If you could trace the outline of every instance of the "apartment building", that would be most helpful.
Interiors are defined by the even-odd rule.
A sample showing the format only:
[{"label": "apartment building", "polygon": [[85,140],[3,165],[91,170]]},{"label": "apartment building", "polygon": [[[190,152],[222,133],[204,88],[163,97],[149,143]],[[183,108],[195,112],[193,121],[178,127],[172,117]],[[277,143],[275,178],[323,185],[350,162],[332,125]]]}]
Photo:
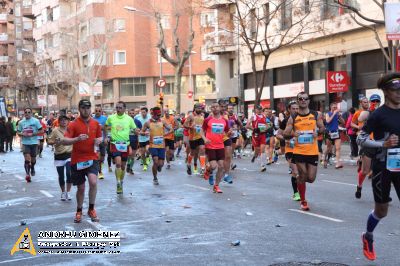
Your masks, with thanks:
[{"label": "apartment building", "polygon": [[[164,104],[172,108],[176,108],[176,93],[173,88],[174,78],[174,70],[170,64],[160,58],[157,48],[158,35],[154,13],[155,8],[162,14],[162,22],[169,52],[172,47],[172,30],[175,25],[172,10],[175,2],[182,6],[182,2],[174,0],[164,1],[150,1],[155,4],[150,6],[149,1],[125,0],[116,1],[106,0],[65,1],[61,0],[43,0],[34,2],[33,9],[35,20],[34,36],[37,51],[36,60],[38,72],[35,84],[41,92],[47,91],[50,99],[57,95],[57,102],[50,109],[75,108],[78,100],[83,97],[94,98],[96,105],[102,105],[105,110],[112,111],[117,101],[126,101],[128,109],[142,105],[155,106],[160,91],[156,84],[161,75],[166,81],[166,85],[163,89],[164,96]],[[197,12],[193,21],[195,32],[193,51],[189,61],[185,64],[183,72],[181,98],[181,111],[191,110],[194,101],[200,99],[216,99],[218,94],[213,80],[214,64],[214,56],[208,55],[203,42],[203,34],[213,30],[214,11],[205,9],[204,12]],[[181,43],[185,45],[188,34],[188,16],[183,13],[178,31]],[[87,91],[78,84],[93,82]],[[136,11],[132,12],[124,7],[133,7]],[[95,84],[97,80],[102,81],[102,85]],[[188,96],[189,91],[193,91],[193,97]]]},{"label": "apartment building", "polygon": [[[271,14],[276,14],[276,21],[270,20],[281,31],[288,27],[298,13],[311,12],[310,18],[314,24],[324,28],[322,32],[306,35],[289,46],[283,47],[272,53],[268,61],[263,91],[260,104],[280,110],[301,91],[307,91],[310,95],[312,108],[323,111],[328,109],[331,102],[340,102],[343,110],[353,106],[357,107],[360,95],[368,96],[374,93],[381,93],[376,88],[376,81],[380,75],[388,71],[390,66],[383,54],[375,37],[374,32],[354,22],[347,10],[334,4],[334,0],[306,1],[259,1],[257,8],[252,11],[267,16]],[[236,82],[233,73],[240,72],[240,89],[238,93],[244,100],[245,108],[251,113],[255,99],[254,80],[249,53],[240,39],[241,48],[238,56],[235,40],[238,35],[233,34],[237,29],[233,18],[237,17],[237,10],[229,0],[210,0],[205,2],[210,9],[217,11],[218,23],[214,34],[221,37],[215,39],[213,43],[209,43],[208,50],[210,54],[216,55],[216,67],[217,87],[231,86],[232,82]],[[327,89],[327,71],[346,71],[350,79],[350,83],[346,92],[334,93],[329,93]],[[373,1],[344,1],[356,7],[366,16],[375,19],[383,20],[383,13]],[[374,25],[384,47],[388,46],[385,35],[384,26]],[[262,53],[258,51],[256,61],[257,70],[262,70]],[[252,33],[252,24],[250,20],[248,31]],[[273,6],[278,6],[280,10],[274,11]],[[363,21],[367,26],[372,23]],[[314,7],[309,5],[315,3]]]}]

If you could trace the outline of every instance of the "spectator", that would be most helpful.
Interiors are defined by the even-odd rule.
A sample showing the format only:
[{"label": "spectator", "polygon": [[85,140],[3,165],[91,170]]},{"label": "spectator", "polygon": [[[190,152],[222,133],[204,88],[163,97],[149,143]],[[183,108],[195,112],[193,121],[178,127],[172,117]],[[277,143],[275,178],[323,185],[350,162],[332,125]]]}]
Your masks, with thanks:
[{"label": "spectator", "polygon": [[6,139],[7,134],[5,121],[5,117],[1,117],[0,120],[0,152],[4,153],[5,151],[4,146]]},{"label": "spectator", "polygon": [[13,151],[13,146],[12,148],[13,140],[14,135],[15,137],[16,131],[14,130],[14,126],[12,122],[12,118],[10,117],[8,117],[8,120],[6,124],[5,123],[6,129],[6,143],[5,150],[8,151]]}]

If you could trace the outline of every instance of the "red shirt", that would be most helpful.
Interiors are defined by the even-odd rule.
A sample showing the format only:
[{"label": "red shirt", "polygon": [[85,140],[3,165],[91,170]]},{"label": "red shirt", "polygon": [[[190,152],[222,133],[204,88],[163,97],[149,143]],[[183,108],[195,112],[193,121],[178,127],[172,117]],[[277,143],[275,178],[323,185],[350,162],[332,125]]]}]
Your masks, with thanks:
[{"label": "red shirt", "polygon": [[64,137],[73,138],[77,137],[82,134],[86,134],[90,137],[84,141],[80,141],[76,142],[73,146],[71,157],[71,164],[75,164],[79,162],[84,162],[90,160],[97,160],[98,156],[94,149],[94,139],[102,137],[101,125],[94,119],[90,118],[88,122],[84,121],[81,117],[79,117],[73,121],[69,123]]},{"label": "red shirt", "polygon": [[45,132],[47,128],[45,123],[41,120],[39,120],[43,130],[43,133],[37,134],[37,136],[44,136]]},{"label": "red shirt", "polygon": [[221,116],[219,117],[221,118],[216,118],[210,115],[210,116],[205,119],[203,123],[203,129],[205,133],[206,137],[206,138],[210,140],[210,143],[205,146],[208,149],[224,149],[224,135],[229,131],[228,122],[226,119]]}]

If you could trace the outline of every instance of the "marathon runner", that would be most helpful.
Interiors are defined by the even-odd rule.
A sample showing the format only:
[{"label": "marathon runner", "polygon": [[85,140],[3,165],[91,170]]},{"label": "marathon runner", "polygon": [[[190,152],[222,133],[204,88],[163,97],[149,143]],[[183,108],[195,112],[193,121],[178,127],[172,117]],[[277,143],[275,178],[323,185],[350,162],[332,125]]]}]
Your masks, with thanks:
[{"label": "marathon runner", "polygon": [[47,131],[46,123],[43,122],[43,117],[38,115],[37,117],[35,116],[36,119],[38,119],[42,127],[43,131],[43,132],[37,134],[37,137],[39,141],[38,151],[39,155],[39,158],[42,158],[43,147],[44,145],[45,135],[46,129]]},{"label": "marathon runner", "polygon": [[[102,109],[100,106],[96,106],[95,109],[95,113],[93,117],[100,125],[102,128],[103,137],[103,141],[99,144],[99,171],[98,178],[100,179],[104,179],[104,175],[102,171],[103,167],[106,150],[106,145],[104,141],[106,137],[105,130],[105,124],[107,120],[107,117],[103,115],[102,114]],[[71,119],[68,120],[71,121]]]},{"label": "marathon runner", "polygon": [[309,207],[305,197],[306,191],[306,182],[313,183],[316,178],[318,162],[318,148],[317,141],[318,131],[324,131],[324,127],[322,117],[315,111],[309,110],[309,104],[310,100],[308,94],[304,92],[300,92],[297,96],[298,106],[299,104],[299,110],[297,114],[289,118],[284,133],[284,138],[289,139],[295,137],[295,144],[293,150],[293,158],[298,170],[298,174],[297,185],[301,200],[301,209],[304,211],[308,211]]},{"label": "marathon runner", "polygon": [[[132,153],[128,158],[127,167],[126,172],[131,174],[133,175],[134,174],[133,169],[134,164],[137,150],[139,146],[138,141],[138,135],[136,131],[137,130],[131,130],[129,136],[130,145],[132,152]],[[128,113],[131,118],[133,119],[136,126],[139,130],[142,127],[141,122],[137,119],[134,118],[140,113],[140,109],[138,108],[132,108]]]},{"label": "marathon runner", "polygon": [[177,150],[177,152],[176,157],[180,158],[180,153],[182,149],[183,140],[184,136],[184,130],[185,130],[182,125],[184,123],[182,122],[185,115],[183,112],[177,120],[177,128],[174,133],[175,137],[175,147]]},{"label": "marathon runner", "polygon": [[18,128],[17,133],[22,139],[21,144],[22,142],[22,149],[24,157],[25,162],[24,163],[24,167],[26,174],[25,178],[27,182],[31,182],[31,176],[35,176],[35,169],[34,167],[36,163],[36,159],[38,148],[38,135],[44,132],[41,124],[38,119],[32,117],[32,108],[25,108],[24,112],[25,118],[21,120],[18,124]]},{"label": "marathon runner", "polygon": [[130,140],[129,134],[130,135],[131,130],[136,130],[136,126],[133,119],[129,115],[125,113],[126,105],[124,101],[119,101],[116,105],[116,114],[110,115],[107,119],[105,126],[106,131],[109,132],[110,139],[106,138],[105,143],[110,142],[110,149],[115,165],[115,173],[117,184],[117,194],[123,194],[123,182],[125,174],[125,168],[128,157],[131,153]]},{"label": "marathon runner", "polygon": [[266,172],[266,165],[265,167],[266,159],[265,149],[266,141],[266,135],[267,129],[266,118],[262,112],[262,106],[258,104],[255,108],[255,114],[251,118],[246,127],[247,128],[253,130],[252,137],[252,144],[254,148],[254,154],[251,160],[253,164],[256,158],[260,161],[261,168],[261,172]]},{"label": "marathon runner", "polygon": [[68,127],[63,139],[56,139],[56,144],[67,145],[73,145],[71,157],[71,176],[73,185],[77,186],[77,191],[76,195],[77,203],[77,209],[74,221],[76,223],[80,223],[82,218],[82,211],[85,192],[85,177],[88,177],[89,187],[89,203],[88,216],[91,218],[92,222],[98,222],[99,219],[94,208],[97,191],[97,176],[99,168],[98,161],[97,162],[98,156],[95,150],[103,140],[102,137],[102,129],[98,122],[91,117],[91,103],[87,100],[80,100],[78,105],[80,116],[73,121],[69,123]]},{"label": "marathon runner", "polygon": [[162,118],[162,122],[167,125],[172,129],[169,133],[164,135],[164,139],[166,148],[166,153],[167,169],[170,169],[171,165],[170,162],[173,160],[175,151],[175,137],[174,133],[175,131],[178,127],[178,123],[173,115],[173,111],[172,110],[168,110],[168,108],[164,108],[164,117]]},{"label": "marathon runner", "polygon": [[158,177],[157,176],[157,172],[161,172],[162,168],[164,164],[165,156],[165,140],[164,142],[165,135],[169,134],[172,129],[166,122],[161,120],[161,110],[158,106],[151,109],[152,115],[151,119],[144,124],[141,130],[141,135],[149,135],[149,151],[152,157],[153,161],[152,171],[153,177],[153,185],[159,185]]},{"label": "marathon runner", "polygon": [[[372,148],[376,151],[373,157],[372,170],[373,172],[372,183],[375,205],[375,209],[368,215],[366,232],[362,234],[363,252],[366,258],[370,260],[376,260],[376,255],[373,243],[373,233],[377,225],[381,219],[387,216],[390,199],[391,182],[393,185],[400,201],[400,145],[399,141],[400,131],[400,73],[391,73],[380,78],[377,83],[377,87],[383,90],[385,98],[385,104],[370,115],[366,123],[356,141],[363,147]],[[370,138],[370,134],[373,134],[373,139]]]},{"label": "marathon runner", "polygon": [[[139,147],[142,160],[143,167],[143,171],[147,171],[150,161],[148,147],[149,149],[149,135],[147,134],[141,135],[143,134],[139,134],[138,139],[139,143]],[[143,106],[140,110],[140,114],[136,115],[134,119],[138,120],[142,126],[147,122],[150,120],[151,116],[148,112],[148,108]]]},{"label": "marathon runner", "polygon": [[[230,170],[234,170],[237,167],[236,164],[232,163],[232,157],[236,149],[238,140],[239,138],[239,129],[243,127],[238,117],[234,112],[234,106],[230,103],[227,108],[227,113],[228,125],[231,130],[232,134],[230,136],[231,148],[229,145],[225,147],[225,151],[230,154],[228,155],[230,156],[225,155],[226,160],[225,161],[225,172],[224,181],[230,183],[234,182],[233,181],[232,176],[228,174]],[[227,139],[225,143],[229,144],[228,140]]]},{"label": "marathon runner", "polygon": [[[232,158],[232,141],[230,137],[231,136],[226,133],[224,133],[224,139],[223,137],[224,143],[225,154],[224,167],[224,181],[230,184],[234,183],[233,182],[233,178],[230,174],[230,172],[231,168],[236,168],[236,164],[235,167],[231,167],[231,166]],[[227,105],[226,101],[222,99],[218,101],[220,108],[221,115],[224,119],[228,121],[228,128],[232,128],[234,126],[234,122],[233,120],[229,120],[229,115],[227,111]],[[233,113],[233,109],[232,107],[232,111]]]},{"label": "marathon runner", "polygon": [[266,149],[267,161],[267,165],[271,165],[275,160],[274,161],[275,153],[275,129],[279,129],[279,122],[277,118],[273,113],[273,111],[269,108],[265,108],[264,110],[264,114],[266,118],[267,129],[266,134]]},{"label": "marathon runner", "polygon": [[343,168],[343,164],[340,162],[341,142],[339,128],[339,124],[344,124],[344,121],[339,111],[336,103],[330,103],[330,111],[325,115],[326,125],[326,144],[327,146],[324,155],[324,168],[327,168],[328,159],[328,155],[332,150],[334,145],[336,152],[335,151],[336,158],[336,164],[335,169]]}]

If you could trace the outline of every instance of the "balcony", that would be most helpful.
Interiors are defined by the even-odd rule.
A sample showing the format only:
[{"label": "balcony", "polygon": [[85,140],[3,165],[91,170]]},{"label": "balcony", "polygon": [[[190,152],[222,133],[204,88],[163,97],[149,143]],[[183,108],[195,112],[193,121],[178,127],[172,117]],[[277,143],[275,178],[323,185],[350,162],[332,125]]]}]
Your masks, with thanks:
[{"label": "balcony", "polygon": [[7,13],[0,13],[0,22],[1,24],[6,23],[7,23]]},{"label": "balcony", "polygon": [[230,0],[204,0],[204,6],[208,8],[216,8],[222,5],[228,5],[232,3],[232,1]]},{"label": "balcony", "polygon": [[229,32],[224,30],[220,30],[218,31],[212,32],[204,35],[205,43],[205,44],[207,48],[207,53],[210,54],[218,54],[229,53],[237,50],[236,44],[237,46],[236,37],[232,32]]},{"label": "balcony", "polygon": [[8,84],[9,80],[9,77],[0,77],[0,84],[4,85]]},{"label": "balcony", "polygon": [[26,5],[28,6],[23,6],[22,9],[22,15],[25,17],[32,19],[34,19],[34,15],[32,11],[32,5]]},{"label": "balcony", "polygon": [[3,44],[8,42],[8,34],[4,33],[0,33],[0,43],[2,43]]},{"label": "balcony", "polygon": [[14,18],[15,18],[13,14],[8,14],[7,17],[7,21],[10,23],[14,23]]},{"label": "balcony", "polygon": [[7,56],[0,56],[0,65],[8,65],[9,63],[9,57]]},{"label": "balcony", "polygon": [[24,29],[23,32],[23,38],[26,39],[33,39],[33,30],[31,29]]}]

